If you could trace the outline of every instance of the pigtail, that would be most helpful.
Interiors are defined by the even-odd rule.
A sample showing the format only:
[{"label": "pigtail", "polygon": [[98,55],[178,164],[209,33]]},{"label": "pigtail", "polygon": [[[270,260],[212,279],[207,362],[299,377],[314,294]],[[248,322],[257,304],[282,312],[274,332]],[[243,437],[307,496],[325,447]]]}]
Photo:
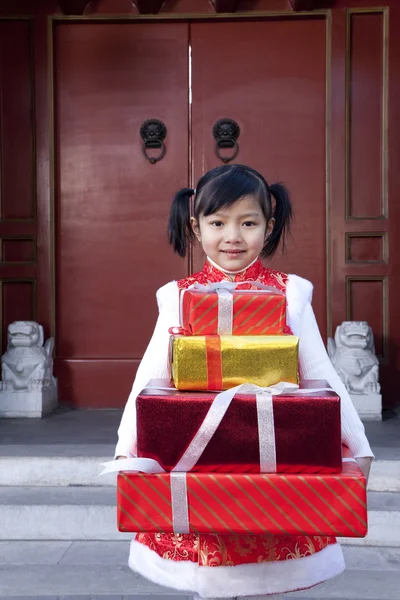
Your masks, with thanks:
[{"label": "pigtail", "polygon": [[273,229],[263,250],[262,255],[264,257],[271,257],[276,251],[280,242],[282,241],[282,245],[284,250],[286,236],[290,231],[290,225],[293,214],[291,202],[287,188],[282,183],[276,183],[269,186],[269,190],[275,201],[275,206],[274,215],[275,221]]},{"label": "pigtail", "polygon": [[189,188],[183,188],[177,192],[173,200],[170,212],[168,226],[168,236],[169,242],[175,251],[182,257],[186,255],[188,243],[194,239],[194,235],[191,227],[190,218],[190,197],[194,194],[194,190]]}]

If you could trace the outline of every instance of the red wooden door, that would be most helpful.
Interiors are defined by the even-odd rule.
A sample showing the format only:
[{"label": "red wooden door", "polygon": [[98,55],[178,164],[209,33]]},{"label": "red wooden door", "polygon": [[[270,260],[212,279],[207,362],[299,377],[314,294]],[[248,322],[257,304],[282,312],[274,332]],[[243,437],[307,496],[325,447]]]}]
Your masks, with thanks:
[{"label": "red wooden door", "polygon": [[[188,24],[73,24],[59,24],[55,31],[55,107],[57,171],[56,196],[57,369],[61,400],[79,406],[119,406],[125,402],[136,368],[153,328],[156,315],[154,292],[160,284],[186,274],[185,263],[174,257],[166,244],[165,231],[168,211],[174,190],[186,184],[189,171],[188,102]],[[239,161],[259,169],[269,181],[282,180],[291,188],[297,219],[286,256],[278,255],[271,266],[306,276],[316,282],[316,312],[323,331],[326,327],[325,194],[325,20],[317,18],[305,20],[266,20],[258,22],[202,23],[191,24],[192,64],[192,167],[194,180],[221,161],[214,154],[213,124],[225,115],[236,120],[241,128]],[[152,116],[164,121],[168,129],[166,158],[155,166],[148,163],[142,155],[138,131],[142,122]],[[201,268],[204,257],[196,250],[193,268]]]},{"label": "red wooden door", "polygon": [[[286,254],[279,253],[268,264],[274,268],[304,276],[315,283],[314,307],[322,333],[326,331],[326,199],[325,179],[326,157],[325,146],[326,110],[326,26],[324,18],[308,17],[301,19],[268,19],[256,22],[196,23],[191,25],[193,87],[192,130],[194,181],[207,170],[222,163],[215,153],[212,132],[214,123],[224,117],[232,118],[240,125],[241,133],[238,141],[240,150],[235,162],[247,164],[259,170],[269,182],[283,181],[291,192],[296,217],[291,236],[288,240]],[[193,260],[195,269],[199,268],[204,258],[198,249]]]},{"label": "red wooden door", "polygon": [[[188,164],[188,26],[183,23],[158,24],[108,23],[72,23],[57,24],[54,31],[55,79],[56,232],[56,369],[60,385],[60,400],[76,406],[124,406],[135,372],[147,344],[157,316],[155,290],[170,279],[186,276],[186,264],[167,249],[166,225],[171,199],[176,189],[187,184]],[[163,160],[154,165],[143,157],[139,132],[142,123],[148,118],[157,118],[164,122],[168,130],[166,141],[167,153]]]}]

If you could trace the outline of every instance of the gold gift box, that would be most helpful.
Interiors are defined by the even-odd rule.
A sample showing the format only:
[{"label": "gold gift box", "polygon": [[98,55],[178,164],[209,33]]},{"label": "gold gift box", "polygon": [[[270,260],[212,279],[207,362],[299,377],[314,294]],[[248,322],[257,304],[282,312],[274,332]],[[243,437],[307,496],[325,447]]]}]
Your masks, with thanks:
[{"label": "gold gift box", "polygon": [[291,335],[270,336],[171,336],[170,351],[171,374],[175,387],[180,390],[219,390],[228,389],[247,382],[256,384],[260,386],[269,386],[284,381],[298,384],[298,350],[299,338]]}]

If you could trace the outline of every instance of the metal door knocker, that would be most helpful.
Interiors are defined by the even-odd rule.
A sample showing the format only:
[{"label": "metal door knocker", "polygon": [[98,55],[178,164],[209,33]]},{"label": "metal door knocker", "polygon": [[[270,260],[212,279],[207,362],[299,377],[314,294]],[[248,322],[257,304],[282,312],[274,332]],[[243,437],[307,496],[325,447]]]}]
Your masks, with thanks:
[{"label": "metal door knocker", "polygon": [[[166,148],[164,142],[167,135],[167,128],[162,121],[155,119],[150,119],[143,123],[140,129],[140,135],[143,140],[142,150],[145,157],[153,164],[163,159],[166,153]],[[160,149],[158,156],[148,156],[148,149]]]},{"label": "metal door knocker", "polygon": [[[226,118],[227,119],[222,119],[215,123],[213,130],[213,135],[216,141],[216,147],[215,149],[217,157],[225,163],[232,161],[237,155],[239,151],[237,140],[240,134],[240,127],[234,120]],[[225,157],[221,155],[220,150],[226,148],[234,148],[234,152],[231,156]]]}]

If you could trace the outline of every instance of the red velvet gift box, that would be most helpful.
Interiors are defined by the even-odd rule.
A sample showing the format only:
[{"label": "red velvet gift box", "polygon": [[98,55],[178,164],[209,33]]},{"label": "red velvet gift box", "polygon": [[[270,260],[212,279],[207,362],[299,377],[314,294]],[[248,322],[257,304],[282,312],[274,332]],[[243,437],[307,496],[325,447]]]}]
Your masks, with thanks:
[{"label": "red velvet gift box", "polygon": [[[276,472],[297,473],[336,473],[342,469],[340,400],[335,392],[331,390],[273,397],[273,415],[275,434]],[[172,387],[168,380],[152,380],[137,398],[137,446],[138,456],[156,460],[168,472],[176,466],[202,424],[217,392],[181,392]],[[256,397],[254,393],[236,395],[214,434],[196,464],[191,470],[197,472],[211,472],[260,473],[260,452]],[[302,381],[299,389],[315,389],[329,387],[325,381]]]},{"label": "red velvet gift box", "polygon": [[[227,293],[231,295],[230,320],[231,324],[229,334],[234,335],[277,335],[283,333],[286,322],[286,298],[280,291],[244,290],[237,289]],[[218,335],[219,331],[221,313],[218,308],[221,301],[216,291],[201,291],[190,288],[181,292],[181,326],[189,335]]]},{"label": "red velvet gift box", "polygon": [[[122,531],[218,533],[223,534],[232,533],[286,535],[318,535],[354,537],[364,537],[367,532],[366,481],[355,462],[344,462],[342,471],[339,475],[329,474],[284,474],[169,473],[151,474],[120,472],[118,476],[117,507],[118,529]],[[172,496],[173,481],[176,476],[185,478],[186,492],[183,500]]]}]

